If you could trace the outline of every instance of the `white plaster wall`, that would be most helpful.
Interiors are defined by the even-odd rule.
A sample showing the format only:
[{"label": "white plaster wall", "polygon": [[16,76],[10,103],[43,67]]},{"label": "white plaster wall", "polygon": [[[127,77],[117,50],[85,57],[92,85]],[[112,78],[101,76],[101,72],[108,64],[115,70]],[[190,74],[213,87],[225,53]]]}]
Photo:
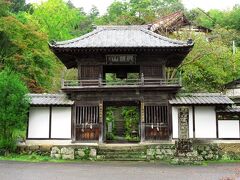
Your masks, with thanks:
[{"label": "white plaster wall", "polygon": [[216,116],[215,107],[213,106],[195,106],[195,137],[198,138],[216,138]]},{"label": "white plaster wall", "polygon": [[227,89],[226,91],[226,95],[229,96],[240,96],[240,88],[236,88],[238,89]]},{"label": "white plaster wall", "polygon": [[178,107],[173,106],[172,109],[172,128],[173,138],[178,138]]},{"label": "white plaster wall", "polygon": [[189,138],[193,138],[193,112],[192,107],[189,107]]},{"label": "white plaster wall", "polygon": [[[179,136],[179,131],[178,110],[181,107],[177,106],[173,106],[175,107],[172,107],[172,126],[173,134],[173,138],[178,138]],[[189,138],[193,138],[193,114],[192,107],[190,106],[188,106],[189,110]]]},{"label": "white plaster wall", "polygon": [[49,138],[49,115],[50,111],[49,107],[30,107],[29,116],[28,136],[28,138]]},{"label": "white plaster wall", "polygon": [[52,107],[52,114],[51,131],[51,138],[71,138],[71,107]]},{"label": "white plaster wall", "polygon": [[219,138],[240,138],[239,131],[239,121],[237,120],[219,120],[218,123],[219,133],[218,131],[219,135]]}]

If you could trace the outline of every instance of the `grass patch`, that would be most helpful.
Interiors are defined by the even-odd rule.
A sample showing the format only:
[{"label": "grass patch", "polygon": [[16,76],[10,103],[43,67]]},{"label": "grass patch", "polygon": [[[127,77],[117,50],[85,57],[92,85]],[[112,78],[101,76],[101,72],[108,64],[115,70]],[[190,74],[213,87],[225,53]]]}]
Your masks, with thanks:
[{"label": "grass patch", "polygon": [[240,163],[240,160],[217,160],[215,161],[203,161],[206,162],[208,164],[213,163],[211,164],[224,163]]},{"label": "grass patch", "polygon": [[81,160],[66,160],[58,159],[54,159],[48,156],[44,156],[35,154],[27,155],[11,154],[7,156],[0,156],[0,161],[3,160],[8,161],[12,161],[29,162],[54,162],[58,163],[59,161],[59,163],[70,162],[78,162]]}]

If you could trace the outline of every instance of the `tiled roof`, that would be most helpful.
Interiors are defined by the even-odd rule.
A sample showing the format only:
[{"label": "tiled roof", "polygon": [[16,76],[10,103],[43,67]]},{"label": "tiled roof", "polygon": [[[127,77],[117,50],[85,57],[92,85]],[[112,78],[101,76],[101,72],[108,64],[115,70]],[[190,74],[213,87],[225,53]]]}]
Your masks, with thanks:
[{"label": "tiled roof", "polygon": [[185,16],[183,12],[176,12],[171,14],[170,14],[166,16],[162,17],[159,19],[152,25],[151,30],[155,32],[155,31],[160,30],[160,31],[173,30],[175,27],[176,29],[180,27],[180,26],[189,25],[190,25],[190,23]]},{"label": "tiled roof", "polygon": [[191,94],[181,94],[177,97],[176,97],[171,100],[169,100],[169,103],[172,105],[218,105],[227,105],[234,104],[234,102],[226,96],[218,93],[195,93]]},{"label": "tiled roof", "polygon": [[168,38],[155,33],[147,29],[146,26],[100,26],[93,31],[89,33],[78,38],[73,39],[67,41],[57,42],[50,44],[50,47],[55,48],[112,48],[129,48],[129,47],[133,48],[137,48],[141,47],[146,48],[159,48],[192,47],[194,43],[190,42],[189,43]]},{"label": "tiled roof", "polygon": [[30,104],[33,105],[73,105],[74,103],[74,102],[70,100],[63,94],[29,94],[30,100]]}]

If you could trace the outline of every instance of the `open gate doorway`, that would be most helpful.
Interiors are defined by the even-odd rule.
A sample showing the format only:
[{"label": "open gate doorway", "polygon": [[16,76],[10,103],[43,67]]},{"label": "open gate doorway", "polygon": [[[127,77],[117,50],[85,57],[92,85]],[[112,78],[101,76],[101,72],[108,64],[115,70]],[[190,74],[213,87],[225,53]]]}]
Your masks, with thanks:
[{"label": "open gate doorway", "polygon": [[136,143],[140,142],[141,133],[140,106],[140,101],[128,101],[116,102],[112,101],[110,102],[104,102],[104,141],[107,143]]}]

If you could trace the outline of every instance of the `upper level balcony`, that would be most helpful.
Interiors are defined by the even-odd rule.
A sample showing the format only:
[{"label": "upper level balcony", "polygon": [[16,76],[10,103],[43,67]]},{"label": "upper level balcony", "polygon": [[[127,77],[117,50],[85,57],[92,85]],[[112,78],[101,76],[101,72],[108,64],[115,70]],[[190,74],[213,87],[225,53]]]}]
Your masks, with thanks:
[{"label": "upper level balcony", "polygon": [[181,80],[177,78],[171,79],[150,78],[130,79],[124,79],[116,81],[107,81],[100,78],[99,79],[85,80],[63,80],[62,83],[62,89],[65,90],[77,90],[77,89],[81,90],[86,89],[97,89],[124,88],[180,88],[181,86]]}]

